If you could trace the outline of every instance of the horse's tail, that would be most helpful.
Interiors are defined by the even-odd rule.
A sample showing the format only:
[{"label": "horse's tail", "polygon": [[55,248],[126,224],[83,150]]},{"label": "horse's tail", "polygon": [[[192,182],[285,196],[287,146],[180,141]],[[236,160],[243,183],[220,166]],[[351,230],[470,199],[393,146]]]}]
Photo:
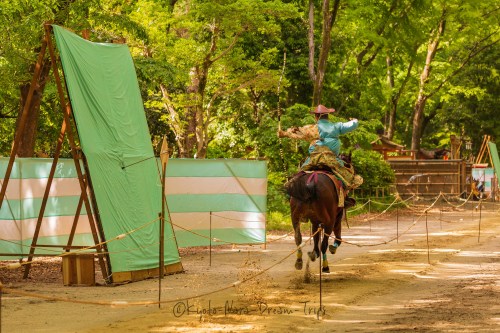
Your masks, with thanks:
[{"label": "horse's tail", "polygon": [[290,196],[302,202],[309,202],[314,200],[317,198],[316,185],[316,179],[303,172],[300,172],[291,179],[284,185],[286,193]]}]

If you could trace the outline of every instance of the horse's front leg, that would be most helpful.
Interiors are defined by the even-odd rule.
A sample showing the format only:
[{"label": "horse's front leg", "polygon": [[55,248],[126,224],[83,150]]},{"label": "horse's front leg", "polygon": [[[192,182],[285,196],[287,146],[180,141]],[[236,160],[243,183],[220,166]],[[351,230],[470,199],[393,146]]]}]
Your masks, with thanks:
[{"label": "horse's front leg", "polygon": [[320,257],[319,245],[320,233],[318,230],[318,223],[313,223],[315,222],[311,221],[312,227],[313,239],[314,247],[312,252],[308,252],[308,257],[309,255],[310,260],[314,262],[316,259]]},{"label": "horse's front leg", "polygon": [[292,213],[292,223],[294,230],[294,235],[295,241],[297,248],[297,256],[295,264],[295,268],[298,270],[301,270],[303,266],[302,253],[302,249],[301,245],[302,241],[302,237],[300,227],[300,217],[295,210]]}]

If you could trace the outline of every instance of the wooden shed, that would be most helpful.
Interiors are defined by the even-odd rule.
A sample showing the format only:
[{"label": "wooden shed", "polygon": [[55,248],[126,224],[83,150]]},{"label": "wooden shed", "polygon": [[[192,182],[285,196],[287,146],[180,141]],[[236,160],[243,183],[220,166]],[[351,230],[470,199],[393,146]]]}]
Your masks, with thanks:
[{"label": "wooden shed", "polygon": [[416,155],[413,150],[408,150],[402,145],[396,143],[390,140],[386,136],[380,135],[377,139],[371,142],[372,149],[379,152],[384,156],[384,160],[414,160]]}]

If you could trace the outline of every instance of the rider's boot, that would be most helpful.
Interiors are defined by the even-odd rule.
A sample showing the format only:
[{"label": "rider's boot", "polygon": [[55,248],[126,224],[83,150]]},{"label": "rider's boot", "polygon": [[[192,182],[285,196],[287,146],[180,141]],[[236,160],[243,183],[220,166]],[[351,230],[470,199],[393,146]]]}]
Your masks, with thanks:
[{"label": "rider's boot", "polygon": [[356,205],[356,200],[354,198],[347,196],[346,195],[344,202],[344,209],[347,209],[352,207]]}]

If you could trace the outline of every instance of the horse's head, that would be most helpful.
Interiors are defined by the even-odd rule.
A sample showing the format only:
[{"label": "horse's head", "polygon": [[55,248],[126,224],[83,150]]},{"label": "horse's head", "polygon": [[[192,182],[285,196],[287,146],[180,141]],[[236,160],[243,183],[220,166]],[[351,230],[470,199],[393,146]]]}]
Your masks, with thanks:
[{"label": "horse's head", "polygon": [[339,156],[339,157],[344,163],[344,164],[348,166],[351,165],[352,159],[352,152],[348,153],[350,154],[341,153]]}]

